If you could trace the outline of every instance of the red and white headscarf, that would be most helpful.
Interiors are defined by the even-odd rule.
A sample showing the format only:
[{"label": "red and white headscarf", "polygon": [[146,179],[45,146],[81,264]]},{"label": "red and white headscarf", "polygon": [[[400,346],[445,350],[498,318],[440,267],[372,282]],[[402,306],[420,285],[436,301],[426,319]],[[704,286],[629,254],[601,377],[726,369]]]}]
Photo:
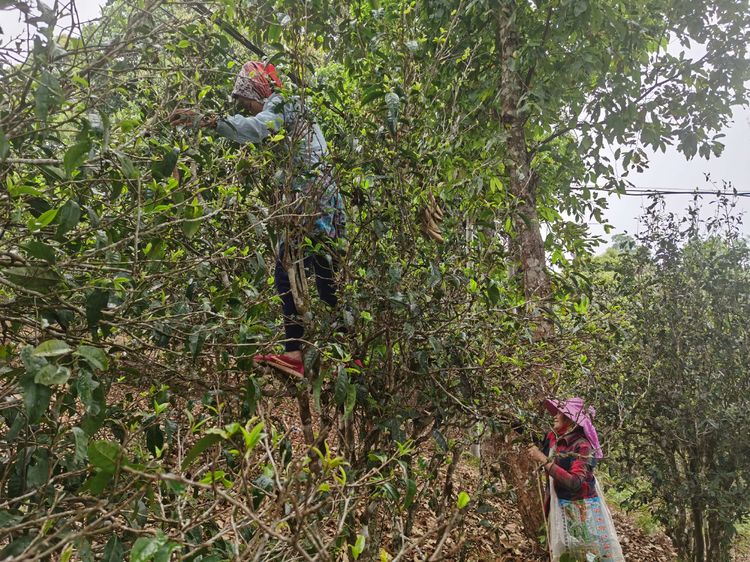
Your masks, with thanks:
[{"label": "red and white headscarf", "polygon": [[237,95],[262,102],[272,95],[274,87],[283,88],[282,83],[277,74],[274,65],[257,61],[248,61],[241,68],[236,78],[232,94],[233,96]]}]

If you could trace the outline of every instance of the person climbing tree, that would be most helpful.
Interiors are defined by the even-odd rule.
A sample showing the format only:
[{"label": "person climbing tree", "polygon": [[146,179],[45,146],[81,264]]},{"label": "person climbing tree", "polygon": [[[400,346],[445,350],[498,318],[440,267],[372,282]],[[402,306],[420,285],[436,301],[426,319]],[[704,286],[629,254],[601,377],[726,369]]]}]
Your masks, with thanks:
[{"label": "person climbing tree", "polygon": [[[240,108],[249,115],[238,114],[228,117],[201,114],[191,109],[176,109],[170,116],[171,125],[198,126],[214,130],[220,135],[240,143],[260,143],[273,133],[284,131],[292,173],[281,181],[282,188],[278,207],[287,219],[277,254],[275,270],[275,286],[282,300],[285,335],[284,354],[256,355],[255,361],[296,377],[304,377],[302,350],[304,328],[299,313],[301,278],[306,270],[314,270],[319,297],[330,307],[337,306],[336,275],[339,258],[337,242],[345,236],[345,217],[342,199],[327,161],[328,153],[327,143],[320,128],[299,96],[283,96],[283,86],[273,65],[257,61],[248,61],[241,68],[235,80],[232,95]],[[305,237],[312,238],[314,250],[306,251],[301,246]]]},{"label": "person climbing tree", "polygon": [[539,463],[549,478],[544,508],[548,523],[550,553],[553,562],[559,561],[566,553],[569,560],[612,562],[624,561],[612,520],[593,472],[596,463],[603,455],[596,430],[592,421],[596,410],[592,407],[586,408],[583,398],[576,397],[563,401],[551,399],[544,400],[544,406],[554,417],[553,430],[548,433],[541,451],[535,444],[528,449],[529,456]]}]

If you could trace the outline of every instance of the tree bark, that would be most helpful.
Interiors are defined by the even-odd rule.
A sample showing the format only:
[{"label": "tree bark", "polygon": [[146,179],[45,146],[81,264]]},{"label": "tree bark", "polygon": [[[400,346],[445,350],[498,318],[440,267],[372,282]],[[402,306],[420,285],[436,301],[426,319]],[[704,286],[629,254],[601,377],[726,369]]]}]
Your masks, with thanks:
[{"label": "tree bark", "polygon": [[[505,170],[508,176],[509,189],[515,200],[515,211],[512,218],[514,230],[511,242],[526,301],[526,307],[531,319],[535,341],[547,340],[553,333],[553,324],[545,310],[552,290],[546,266],[544,246],[536,205],[537,176],[532,169],[526,134],[526,117],[522,108],[524,91],[527,87],[517,65],[516,58],[521,42],[515,19],[517,4],[516,0],[499,0],[495,6],[496,47],[500,57],[500,69],[501,125],[505,138]],[[526,535],[535,541],[543,523],[543,514],[534,480],[532,463],[528,460],[525,451],[515,451],[507,444],[502,450],[504,476],[516,492],[518,505]],[[536,378],[530,370],[528,378]]]},{"label": "tree bark", "polygon": [[706,551],[706,559],[712,562],[730,562],[731,558],[731,550],[732,540],[734,533],[734,525],[725,521],[715,512],[710,512],[707,517],[707,527],[706,536],[707,540]]},{"label": "tree bark", "polygon": [[497,24],[496,43],[501,59],[501,76],[500,93],[502,102],[501,125],[506,136],[504,162],[509,181],[509,190],[516,200],[515,212],[512,218],[516,239],[514,244],[528,309],[535,320],[537,340],[545,339],[553,334],[553,325],[549,317],[541,309],[551,296],[551,286],[546,264],[544,245],[536,206],[538,177],[531,167],[531,158],[526,137],[526,117],[522,107],[525,85],[523,77],[515,68],[515,56],[520,46],[520,38],[515,25],[516,0],[508,0],[499,3],[496,7]]},{"label": "tree bark", "polygon": [[692,509],[693,525],[693,558],[695,562],[706,562],[705,555],[705,548],[703,531],[704,531],[703,513],[700,507],[695,504]]}]

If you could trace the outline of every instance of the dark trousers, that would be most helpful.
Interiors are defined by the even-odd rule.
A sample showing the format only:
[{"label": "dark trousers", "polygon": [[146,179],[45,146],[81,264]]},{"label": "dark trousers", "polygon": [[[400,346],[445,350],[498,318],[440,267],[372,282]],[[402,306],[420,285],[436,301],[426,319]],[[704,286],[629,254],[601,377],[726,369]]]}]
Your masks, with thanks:
[{"label": "dark trousers", "polygon": [[[284,320],[284,327],[286,340],[284,344],[287,352],[300,350],[304,333],[304,328],[295,305],[288,274],[281,261],[277,260],[275,271],[275,286],[282,300],[282,304]],[[321,300],[332,308],[336,306],[338,301],[336,291],[335,276],[338,264],[337,256],[312,253],[305,256],[304,261],[305,272],[314,272],[317,290]],[[283,245],[278,256],[284,256]]]}]

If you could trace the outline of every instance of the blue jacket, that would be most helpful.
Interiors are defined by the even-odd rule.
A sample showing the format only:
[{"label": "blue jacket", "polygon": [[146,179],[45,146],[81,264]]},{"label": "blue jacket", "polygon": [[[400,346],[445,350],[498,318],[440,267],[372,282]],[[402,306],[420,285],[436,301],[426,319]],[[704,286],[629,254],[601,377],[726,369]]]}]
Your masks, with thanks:
[{"label": "blue jacket", "polygon": [[285,103],[280,94],[274,93],[265,101],[263,110],[255,116],[244,116],[239,114],[218,120],[216,129],[219,134],[240,144],[261,142],[270,135],[283,130],[287,139],[294,146],[292,190],[306,194],[315,193],[318,197],[316,215],[312,228],[313,234],[321,234],[333,238],[344,237],[345,217],[342,198],[332,176],[331,167],[327,164],[328,150],[327,144],[319,125],[306,114],[306,110],[300,98],[295,96]]}]

